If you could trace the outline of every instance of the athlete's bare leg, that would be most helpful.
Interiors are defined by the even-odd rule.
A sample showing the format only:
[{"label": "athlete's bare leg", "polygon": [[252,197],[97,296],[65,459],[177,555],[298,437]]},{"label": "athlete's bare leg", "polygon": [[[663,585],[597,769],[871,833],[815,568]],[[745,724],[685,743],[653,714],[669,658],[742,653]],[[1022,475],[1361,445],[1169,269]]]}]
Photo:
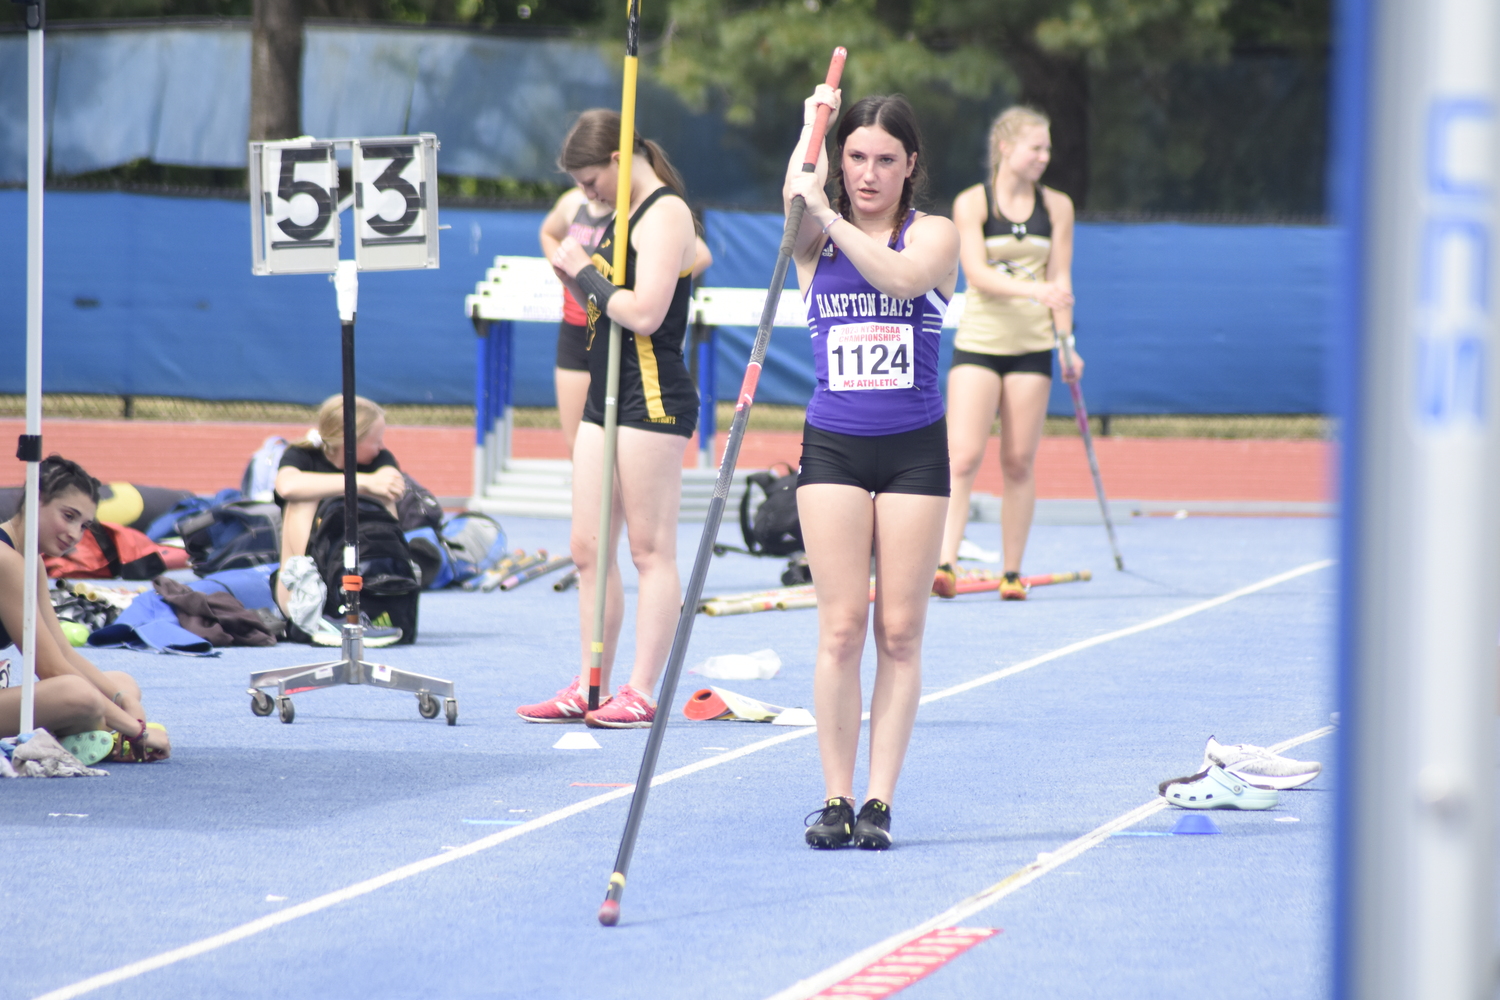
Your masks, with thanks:
[{"label": "athlete's bare leg", "polygon": [[875,496],[875,559],[877,590],[874,615],[877,667],[871,706],[870,743],[870,778],[867,796],[891,803],[910,739],[921,693],[921,651],[931,587],[943,533],[946,498],[889,492]]},{"label": "athlete's bare leg", "polygon": [[586,685],[592,660],[596,568],[602,562],[608,575],[601,689],[601,702],[610,690],[609,683],[623,616],[623,590],[615,557],[623,523],[623,510],[617,465],[613,499],[612,538],[615,544],[601,557],[598,547],[604,437],[603,428],[596,424],[582,422],[579,426],[573,454],[572,520],[570,553],[579,571],[578,599],[579,603],[581,674]]},{"label": "athlete's bare leg", "polygon": [[635,657],[630,685],[649,700],[669,655],[681,609],[682,599],[676,547],[684,452],[690,439],[681,436],[626,427],[619,430],[618,452],[619,484],[631,556],[639,575]]},{"label": "athlete's bare leg", "polygon": [[1033,373],[1015,372],[1004,376],[999,408],[1001,423],[1000,459],[1003,483],[1001,522],[1005,572],[1019,572],[1033,519],[1036,496],[1034,470],[1035,460],[1044,427],[1051,382],[1050,377]]},{"label": "athlete's bare leg", "polygon": [[969,517],[972,488],[981,466],[1001,397],[1001,378],[984,366],[963,364],[951,367],[948,378],[947,425],[951,472],[951,494],[948,506],[939,562],[956,566],[958,549],[963,539]]},{"label": "athlete's bare leg", "polygon": [[589,372],[569,369],[554,368],[554,378],[559,418],[568,449],[568,454],[572,455],[590,383]]}]

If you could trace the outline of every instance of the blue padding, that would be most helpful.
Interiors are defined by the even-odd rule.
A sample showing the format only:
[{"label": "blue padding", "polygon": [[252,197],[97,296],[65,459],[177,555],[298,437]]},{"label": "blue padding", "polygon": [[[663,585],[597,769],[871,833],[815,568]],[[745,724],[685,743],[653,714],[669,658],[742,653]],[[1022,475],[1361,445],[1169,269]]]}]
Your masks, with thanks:
[{"label": "blue padding", "polygon": [[[316,403],[340,390],[340,334],[332,287],[322,275],[255,277],[250,272],[249,208],[241,202],[112,194],[52,193],[46,197],[46,231],[44,391],[104,393]],[[385,403],[472,404],[475,333],[461,305],[496,254],[536,254],[541,213],[442,210],[442,266],[439,270],[362,274],[357,345],[359,391]],[[24,358],[26,205],[23,191],[0,191],[0,356]],[[555,329],[545,324],[518,325],[518,400],[521,405],[551,405]],[[24,367],[0,364],[0,393],[24,392]]]},{"label": "blue padding", "polygon": [[[1313,413],[1326,411],[1323,382],[1334,231],[1320,227],[1231,226],[1082,223],[1077,228],[1074,272],[1079,350],[1088,365],[1083,387],[1090,412],[1097,414],[1202,413]],[[779,215],[710,211],[705,214],[706,237],[716,261],[704,276],[704,284],[725,287],[767,287],[783,229]],[[757,401],[805,405],[814,386],[807,338],[796,329],[774,330]],[[720,330],[718,383],[720,399],[735,398],[754,334],[753,327]],[[1054,414],[1071,414],[1070,394],[1058,379],[1049,407]],[[954,331],[946,330],[940,363],[950,363]],[[788,275],[788,287],[796,288],[795,270]]]},{"label": "blue padding", "polygon": [[[238,202],[99,193],[50,193],[46,199],[45,391],[316,403],[339,390],[339,332],[332,290],[324,276],[251,276],[248,207]],[[1326,309],[1334,233],[1317,227],[1080,224],[1075,271],[1081,351],[1089,364],[1084,386],[1091,411],[1098,414],[1323,412]],[[443,209],[442,264],[437,271],[365,273],[361,280],[357,351],[359,391],[385,403],[473,404],[476,337],[461,305],[496,255],[536,255],[541,213]],[[782,227],[778,215],[709,211],[704,220],[715,261],[703,281],[720,287],[766,287]],[[0,357],[24,357],[25,194],[0,190]],[[813,379],[806,334],[790,327],[774,334],[757,397],[760,402],[804,405]],[[556,332],[552,324],[515,325],[516,405],[552,406]],[[754,330],[726,327],[719,338],[717,382],[721,399],[736,397]],[[0,364],[0,393],[24,392],[23,367]],[[1071,412],[1066,390],[1055,384],[1052,412]],[[952,330],[945,332],[942,363],[951,357]]]}]

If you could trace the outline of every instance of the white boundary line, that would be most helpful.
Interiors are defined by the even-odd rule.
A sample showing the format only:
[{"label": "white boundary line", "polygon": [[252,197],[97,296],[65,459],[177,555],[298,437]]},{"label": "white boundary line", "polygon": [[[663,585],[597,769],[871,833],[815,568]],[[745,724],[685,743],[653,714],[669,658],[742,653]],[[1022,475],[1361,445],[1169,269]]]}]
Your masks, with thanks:
[{"label": "white boundary line", "polygon": [[[209,952],[472,855],[632,794],[633,785],[597,795],[438,855],[434,855],[243,924],[223,932],[96,975],[38,996],[34,1000],[70,1000],[88,993]],[[1329,566],[1334,562],[1327,559],[1310,563],[1225,594],[1134,625],[1065,646],[1021,663],[924,696],[919,704],[925,704],[988,684],[1058,658],[1174,622]],[[652,788],[817,732],[810,726],[779,735],[657,775],[652,782]]]},{"label": "white boundary line", "polygon": [[[838,963],[771,996],[766,1000],[805,1000],[846,979],[910,942],[934,930],[956,926],[963,920],[999,901],[1106,840],[1115,832],[1126,829],[1168,807],[1167,801],[1159,797],[1117,817],[1018,870],[1000,881],[924,922],[894,935],[851,956]],[[1278,753],[1333,732],[1335,727],[1327,726],[1270,747],[1271,751]]]}]

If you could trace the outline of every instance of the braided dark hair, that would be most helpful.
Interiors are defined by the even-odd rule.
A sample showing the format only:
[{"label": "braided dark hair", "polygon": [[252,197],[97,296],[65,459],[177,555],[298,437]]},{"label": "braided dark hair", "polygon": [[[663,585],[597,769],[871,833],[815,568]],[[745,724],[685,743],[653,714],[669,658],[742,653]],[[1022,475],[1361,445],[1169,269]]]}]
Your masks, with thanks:
[{"label": "braided dark hair", "polygon": [[847,138],[860,127],[874,127],[883,130],[899,141],[907,155],[918,154],[915,169],[905,181],[894,222],[890,245],[895,245],[915,197],[925,183],[926,177],[925,165],[920,153],[922,144],[920,131],[914,111],[904,96],[898,94],[887,96],[868,96],[855,103],[842,118],[836,131],[834,160],[840,167],[834,172],[838,213],[852,220],[852,204],[843,183],[842,154]]},{"label": "braided dark hair", "polygon": [[[100,496],[100,484],[77,463],[66,459],[54,453],[42,461],[39,468],[39,499],[41,506],[45,506],[71,489],[75,489],[84,494],[97,506]],[[23,509],[25,498],[23,493],[21,505],[18,510]]]}]

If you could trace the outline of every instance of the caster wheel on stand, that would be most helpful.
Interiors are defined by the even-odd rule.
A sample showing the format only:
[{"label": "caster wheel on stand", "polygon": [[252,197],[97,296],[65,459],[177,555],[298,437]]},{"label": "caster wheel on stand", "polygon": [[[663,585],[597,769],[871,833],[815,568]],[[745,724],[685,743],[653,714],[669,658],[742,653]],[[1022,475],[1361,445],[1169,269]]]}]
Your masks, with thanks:
[{"label": "caster wheel on stand", "polygon": [[262,691],[257,690],[251,694],[251,712],[258,717],[268,717],[275,708],[275,702],[269,695]]},{"label": "caster wheel on stand", "polygon": [[437,699],[427,692],[418,693],[418,706],[420,715],[425,719],[433,719],[438,715],[441,707]]},{"label": "caster wheel on stand", "polygon": [[444,703],[444,707],[446,720],[449,726],[455,726],[458,718],[458,708],[456,699],[452,698],[447,698]]},{"label": "caster wheel on stand", "polygon": [[295,709],[291,698],[287,696],[282,696],[277,699],[280,721],[285,724],[289,724],[293,722],[295,717]]}]

